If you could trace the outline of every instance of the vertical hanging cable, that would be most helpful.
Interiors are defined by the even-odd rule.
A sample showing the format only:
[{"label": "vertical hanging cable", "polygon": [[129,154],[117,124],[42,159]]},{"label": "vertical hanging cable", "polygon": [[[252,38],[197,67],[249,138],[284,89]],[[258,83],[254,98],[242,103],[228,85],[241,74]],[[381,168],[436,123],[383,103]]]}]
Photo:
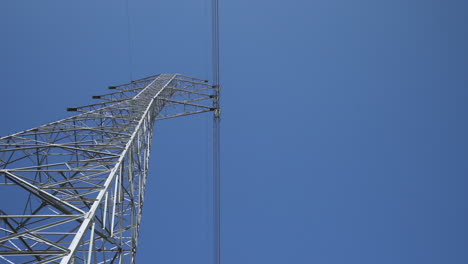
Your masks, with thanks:
[{"label": "vertical hanging cable", "polygon": [[129,0],[125,0],[125,6],[127,22],[127,28],[128,48],[128,59],[130,75],[130,81],[133,81],[133,58],[132,47],[132,43],[131,38],[132,40],[131,31],[131,24],[130,17],[129,4]]},{"label": "vertical hanging cable", "polygon": [[214,113],[213,120],[213,219],[213,238],[214,264],[220,264],[221,258],[221,230],[220,226],[221,222],[220,215],[221,203],[220,199],[221,195],[220,162],[220,104],[219,100],[220,90],[219,67],[219,0],[212,0],[212,62],[213,82],[213,86],[215,89],[215,94],[213,102]]}]

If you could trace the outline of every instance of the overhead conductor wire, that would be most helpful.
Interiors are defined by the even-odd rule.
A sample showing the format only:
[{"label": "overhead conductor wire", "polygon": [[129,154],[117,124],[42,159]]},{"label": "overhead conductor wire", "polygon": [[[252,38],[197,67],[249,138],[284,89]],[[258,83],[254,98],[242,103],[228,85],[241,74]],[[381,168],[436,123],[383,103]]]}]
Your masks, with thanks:
[{"label": "overhead conductor wire", "polygon": [[130,77],[130,81],[133,81],[133,54],[132,49],[133,49],[132,45],[131,24],[130,17],[129,4],[129,0],[125,0],[125,7],[127,22],[127,29],[128,49],[128,58]]},{"label": "overhead conductor wire", "polygon": [[214,110],[213,123],[213,228],[214,262],[216,264],[220,264],[221,260],[221,215],[221,180],[220,173],[221,175],[220,166],[220,123],[221,119],[220,114],[220,81],[219,72],[220,68],[219,49],[219,0],[212,0],[212,67],[214,95],[213,106]]}]

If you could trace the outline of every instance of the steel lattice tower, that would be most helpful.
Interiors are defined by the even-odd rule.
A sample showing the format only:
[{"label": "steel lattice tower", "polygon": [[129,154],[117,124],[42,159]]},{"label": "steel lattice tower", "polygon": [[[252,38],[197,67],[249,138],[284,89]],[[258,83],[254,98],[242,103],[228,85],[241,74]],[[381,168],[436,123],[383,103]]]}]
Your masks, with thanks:
[{"label": "steel lattice tower", "polygon": [[[137,245],[154,123],[157,120],[212,111],[219,119],[219,85],[209,85],[206,81],[177,74],[161,74],[118,86],[111,86],[112,93],[92,97],[103,101],[98,103],[69,109],[80,113],[74,116],[8,136],[0,138],[0,263],[134,263]],[[21,208],[8,205],[8,199],[15,199],[14,204],[21,204]]]}]

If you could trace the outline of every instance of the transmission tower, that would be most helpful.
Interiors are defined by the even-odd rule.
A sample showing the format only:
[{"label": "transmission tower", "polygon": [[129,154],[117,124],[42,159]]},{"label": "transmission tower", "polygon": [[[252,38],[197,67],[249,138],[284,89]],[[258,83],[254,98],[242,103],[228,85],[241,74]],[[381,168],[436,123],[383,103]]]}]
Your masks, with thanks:
[{"label": "transmission tower", "polygon": [[74,116],[8,136],[0,138],[0,263],[135,263],[135,258],[148,169],[154,122],[158,120],[213,111],[219,120],[219,85],[208,85],[207,81],[176,74],[161,74],[121,85],[109,87],[110,93],[92,97],[101,102],[67,110],[80,112]]}]

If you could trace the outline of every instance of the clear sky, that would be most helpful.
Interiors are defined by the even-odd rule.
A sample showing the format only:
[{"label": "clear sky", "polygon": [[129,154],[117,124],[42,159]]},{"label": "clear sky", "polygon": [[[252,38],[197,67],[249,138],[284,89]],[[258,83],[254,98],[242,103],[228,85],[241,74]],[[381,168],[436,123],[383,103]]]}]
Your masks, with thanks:
[{"label": "clear sky", "polygon": [[[468,88],[468,2],[460,0],[316,0],[262,1],[246,0],[220,1],[221,11],[222,155],[222,264],[313,264],[468,264]],[[60,0],[14,0],[0,3],[0,108],[0,134],[5,135],[66,117],[65,107],[91,103],[91,96],[107,92],[105,87],[153,74],[178,72],[202,78],[210,78],[210,0],[129,0],[130,40],[129,44],[125,0],[97,0],[66,1]],[[210,115],[161,122],[157,125],[137,263],[210,263]]]}]

